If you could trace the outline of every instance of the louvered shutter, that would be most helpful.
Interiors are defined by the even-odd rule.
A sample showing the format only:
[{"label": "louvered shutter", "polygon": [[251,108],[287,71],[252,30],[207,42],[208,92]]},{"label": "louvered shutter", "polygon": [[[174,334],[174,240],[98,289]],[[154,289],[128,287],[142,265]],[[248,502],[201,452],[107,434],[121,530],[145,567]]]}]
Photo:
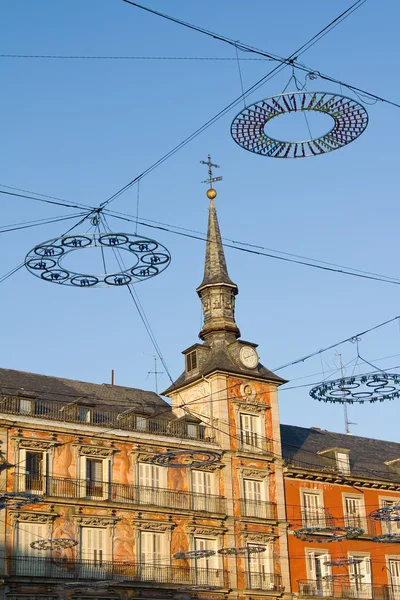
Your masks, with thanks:
[{"label": "louvered shutter", "polygon": [[396,559],[390,559],[389,562],[389,566],[391,579],[390,583],[392,588],[398,589],[399,591],[400,587],[400,560]]}]

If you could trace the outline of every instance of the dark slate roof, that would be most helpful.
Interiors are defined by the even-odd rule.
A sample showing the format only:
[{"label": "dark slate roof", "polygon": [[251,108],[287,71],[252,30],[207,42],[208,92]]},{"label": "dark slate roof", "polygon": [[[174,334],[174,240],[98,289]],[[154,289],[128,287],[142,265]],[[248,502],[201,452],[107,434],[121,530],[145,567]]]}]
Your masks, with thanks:
[{"label": "dark slate roof", "polygon": [[7,369],[0,369],[0,394],[7,396],[17,395],[39,398],[37,399],[56,401],[66,405],[74,402],[91,403],[104,410],[122,412],[131,409],[143,409],[150,414],[160,411],[160,408],[170,408],[169,404],[154,392],[139,389],[107,384],[97,384]]},{"label": "dark slate roof", "polygon": [[198,290],[207,285],[214,284],[226,284],[237,287],[229,277],[224,253],[218,221],[213,200],[211,200],[210,204],[208,226],[204,275],[202,283],[197,289]]},{"label": "dark slate roof", "polygon": [[306,428],[289,425],[281,425],[282,451],[286,463],[293,466],[311,470],[334,471],[336,466],[334,458],[326,456],[321,456],[318,452],[334,448],[349,449],[350,466],[351,474],[362,477],[400,482],[400,474],[383,463],[391,460],[400,459],[400,443],[386,441],[332,432],[315,428]]},{"label": "dark slate roof", "polygon": [[180,388],[214,372],[219,371],[226,372],[233,375],[246,376],[276,382],[280,384],[286,383],[286,381],[270,371],[260,363],[255,369],[248,369],[240,365],[232,359],[227,349],[220,348],[216,350],[213,348],[210,352],[209,359],[204,363],[200,369],[195,371],[195,374],[184,372],[178,378],[163,394],[165,395],[172,392],[176,389]]}]

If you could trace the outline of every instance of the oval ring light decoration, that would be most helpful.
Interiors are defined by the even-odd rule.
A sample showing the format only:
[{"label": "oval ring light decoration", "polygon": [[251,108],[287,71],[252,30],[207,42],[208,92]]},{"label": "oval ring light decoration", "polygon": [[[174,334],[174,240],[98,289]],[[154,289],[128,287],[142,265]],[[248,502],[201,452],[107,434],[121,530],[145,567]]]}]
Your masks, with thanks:
[{"label": "oval ring light decoration", "polygon": [[[34,247],[27,255],[25,261],[25,267],[34,275],[49,282],[83,288],[120,286],[138,282],[156,276],[169,266],[171,259],[169,251],[162,245],[152,239],[124,233],[86,233],[81,235],[67,235],[44,242]],[[104,248],[110,248],[115,251],[122,250],[127,252],[131,261],[129,267],[114,273],[90,274],[83,270],[79,273],[65,268],[62,263],[71,252],[81,251],[90,248],[97,248],[104,253]]]},{"label": "oval ring light decoration", "polygon": [[[244,149],[259,155],[276,158],[302,158],[324,154],[348,145],[362,134],[368,125],[368,114],[365,108],[358,102],[348,97],[328,92],[316,92],[300,91],[302,92],[286,93],[264,99],[250,105],[241,111],[234,119],[231,126],[231,134],[235,142]],[[316,138],[312,138],[302,141],[284,141],[273,138],[265,132],[265,127],[270,121],[278,116],[296,112],[313,112],[326,114],[332,118],[333,126],[326,134]]]}]

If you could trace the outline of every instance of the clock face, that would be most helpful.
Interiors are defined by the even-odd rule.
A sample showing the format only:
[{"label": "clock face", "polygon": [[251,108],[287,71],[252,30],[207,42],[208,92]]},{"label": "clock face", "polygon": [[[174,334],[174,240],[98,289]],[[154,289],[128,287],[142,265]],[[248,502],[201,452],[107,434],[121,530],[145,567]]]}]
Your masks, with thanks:
[{"label": "clock face", "polygon": [[255,349],[250,346],[243,346],[240,350],[240,359],[242,363],[245,367],[253,369],[258,365],[259,359],[258,355]]}]

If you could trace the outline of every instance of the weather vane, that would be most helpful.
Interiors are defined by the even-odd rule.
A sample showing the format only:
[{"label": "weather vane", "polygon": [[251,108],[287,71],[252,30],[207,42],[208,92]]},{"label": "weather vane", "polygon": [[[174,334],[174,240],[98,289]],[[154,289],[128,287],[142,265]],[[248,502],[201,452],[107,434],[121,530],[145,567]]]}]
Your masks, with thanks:
[{"label": "weather vane", "polygon": [[208,166],[208,173],[209,177],[201,183],[206,183],[210,186],[206,193],[207,197],[211,200],[215,198],[217,194],[216,190],[212,187],[212,183],[223,180],[222,176],[217,177],[213,177],[213,173],[212,168],[220,168],[220,166],[211,162],[211,157],[208,153],[208,161],[200,161],[200,163]]}]

